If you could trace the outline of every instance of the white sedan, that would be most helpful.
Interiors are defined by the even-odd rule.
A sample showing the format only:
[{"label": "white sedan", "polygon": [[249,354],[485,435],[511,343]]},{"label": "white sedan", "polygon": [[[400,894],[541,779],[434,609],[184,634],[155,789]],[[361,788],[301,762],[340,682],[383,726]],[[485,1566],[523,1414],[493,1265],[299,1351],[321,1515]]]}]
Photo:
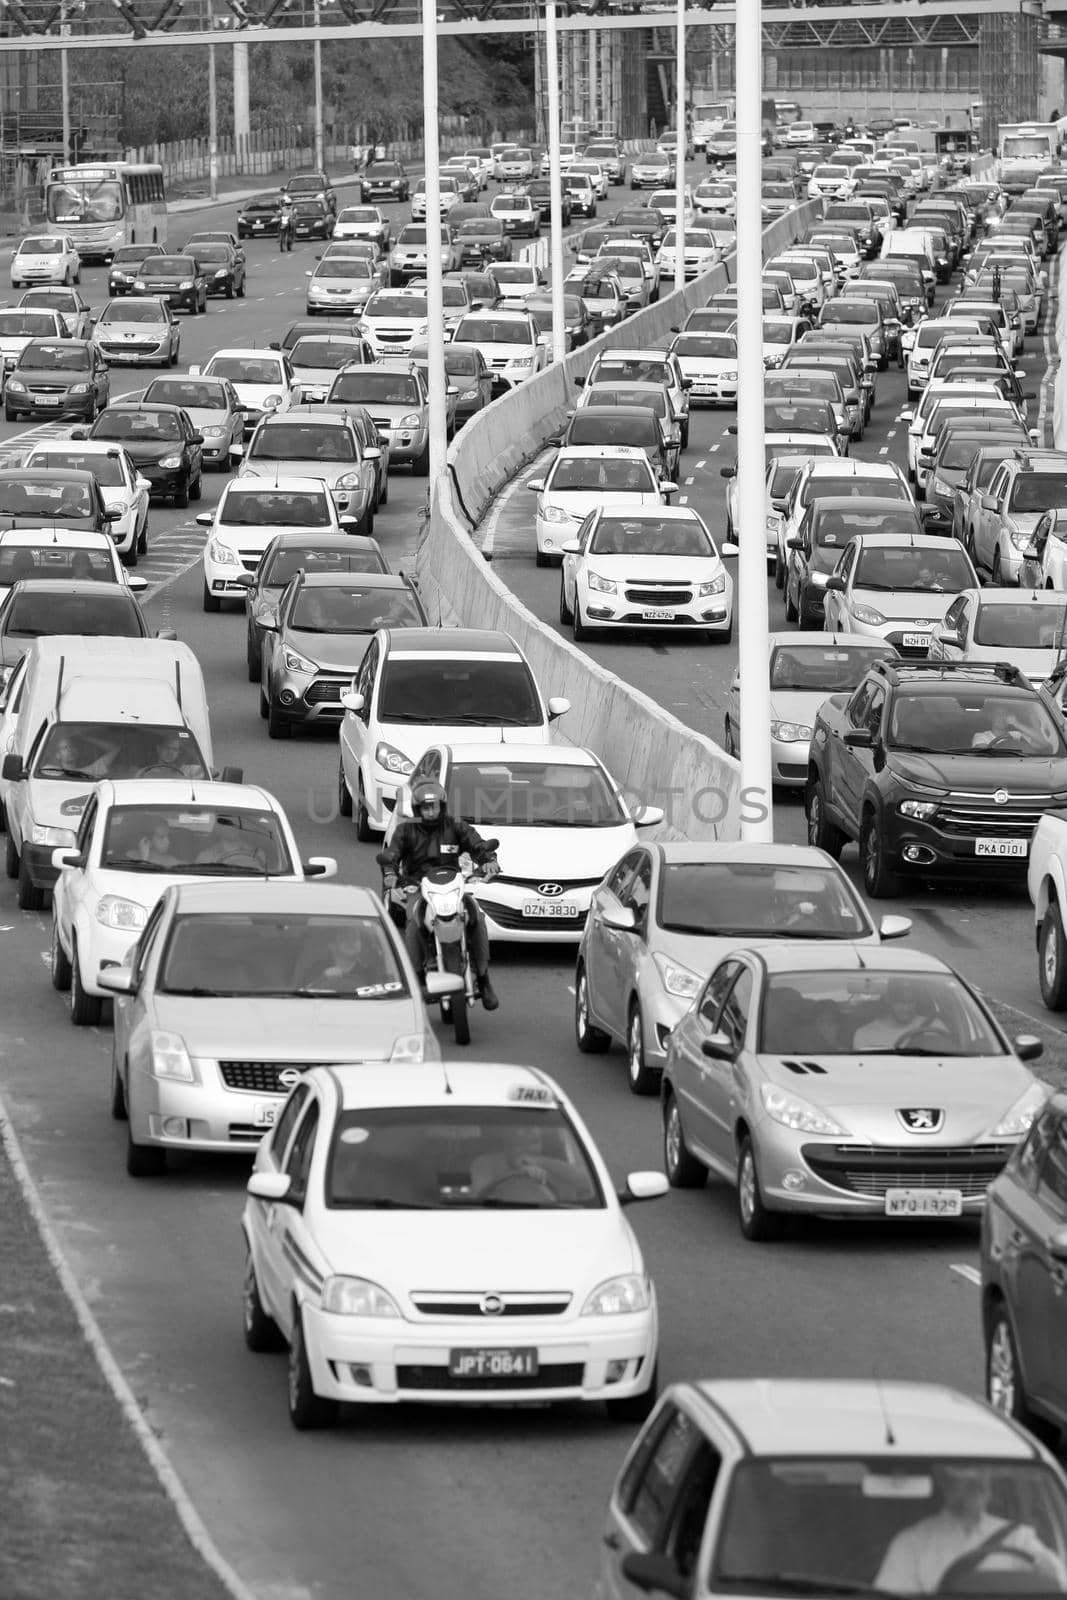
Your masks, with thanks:
[{"label": "white sedan", "polygon": [[33,447],[23,466],[91,471],[97,480],[106,509],[118,513],[117,519],[109,525],[109,532],[119,553],[129,566],[135,566],[139,555],[147,553],[150,485],[148,479],[138,472],[126,449],[110,440],[52,441]]},{"label": "white sedan", "polygon": [[[573,539],[564,543],[560,601],[560,622],[572,625],[575,641],[587,641],[595,631],[624,628],[695,629],[729,642],[733,634],[733,584],[707,525],[692,507],[646,507],[630,510],[607,504],[592,512]],[[722,555],[736,555],[737,545],[723,544]]]},{"label": "white sedan", "polygon": [[68,236],[60,234],[38,235],[30,235],[19,243],[11,260],[10,281],[13,288],[41,284],[70,285],[80,281],[80,257],[74,241]]},{"label": "white sedan", "polygon": [[670,349],[677,358],[683,374],[689,385],[690,405],[737,404],[738,382],[738,341],[733,333],[708,332],[683,332],[675,336]]},{"label": "white sedan", "polygon": [[302,393],[295,379],[288,352],[254,348],[228,348],[216,352],[203,367],[194,365],[189,368],[190,377],[200,375],[227,379],[232,385],[245,412],[245,435],[249,437],[264,414],[286,410],[302,401]]},{"label": "white sedan", "polygon": [[527,488],[538,495],[535,520],[536,564],[542,567],[561,560],[563,545],[575,536],[579,526],[594,508],[608,502],[621,509],[628,505],[664,505],[677,487],[658,479],[643,447],[605,445],[601,446],[569,446],[561,449],[545,475],[528,479]]},{"label": "white sedan", "polygon": [[[648,209],[658,211],[672,227],[678,225],[677,208],[677,192],[674,186],[654,190],[648,200]],[[691,186],[686,184],[683,190],[683,202],[682,225],[687,229],[694,225],[694,204]]]},{"label": "white sedan", "polygon": [[[683,263],[685,280],[689,281],[711,270],[721,260],[721,251],[717,236],[709,230],[690,226],[683,230]],[[677,257],[678,233],[672,226],[667,232],[657,253],[657,262],[662,278],[673,279]]]},{"label": "white sedan", "polygon": [[242,1219],[247,1251],[244,1284],[244,1340],[254,1353],[288,1346],[287,1412],[300,1431],[334,1423],[341,1405],[602,1402],[614,1420],[635,1422],[652,1411],[657,1389],[658,1312],[654,1286],[621,1205],[667,1192],[660,1172],[631,1173],[619,1193],[576,1108],[542,1071],[496,1063],[449,1062],[447,1075],[436,1065],[317,1067],[303,1072],[270,1133],[258,1147]]},{"label": "white sedan", "polygon": [[277,534],[298,531],[332,536],[347,531],[347,521],[340,521],[332,495],[322,478],[276,476],[268,479],[246,476],[229,481],[215,509],[197,514],[196,522],[210,530],[203,550],[203,611],[220,612],[224,600],[239,600],[242,604],[265,549]]},{"label": "white sedan", "polygon": [[392,230],[388,217],[379,207],[370,204],[343,208],[338,215],[332,236],[332,241],[357,240],[369,241],[380,245],[383,251],[388,248]]}]

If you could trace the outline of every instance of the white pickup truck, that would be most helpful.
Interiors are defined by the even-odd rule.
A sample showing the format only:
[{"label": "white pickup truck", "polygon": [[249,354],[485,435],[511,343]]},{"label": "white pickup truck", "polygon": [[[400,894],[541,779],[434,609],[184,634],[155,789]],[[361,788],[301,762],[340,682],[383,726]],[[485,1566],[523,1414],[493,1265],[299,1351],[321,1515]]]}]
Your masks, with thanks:
[{"label": "white pickup truck", "polygon": [[1031,841],[1027,876],[1028,890],[1034,908],[1039,984],[1044,1003],[1051,1010],[1067,1010],[1067,809],[1047,811],[1040,819]]}]

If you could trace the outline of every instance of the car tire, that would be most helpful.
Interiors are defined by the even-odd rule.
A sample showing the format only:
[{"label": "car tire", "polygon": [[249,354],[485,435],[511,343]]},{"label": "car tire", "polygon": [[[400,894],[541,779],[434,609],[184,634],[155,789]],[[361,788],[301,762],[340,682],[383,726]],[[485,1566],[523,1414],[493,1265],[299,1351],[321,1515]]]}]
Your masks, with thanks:
[{"label": "car tire", "polygon": [[262,652],[249,641],[246,648],[246,654],[248,681],[252,683],[257,683],[261,680],[262,672]]},{"label": "car tire", "polygon": [[169,353],[168,364],[171,368],[177,366],[179,359],[180,349],[180,345],[174,345]]},{"label": "car tire", "polygon": [[648,1096],[658,1092],[662,1072],[648,1066],[645,1059],[643,1022],[639,1003],[635,998],[631,1003],[628,1020],[627,1038],[626,1042],[629,1086],[632,1094],[639,1096]]},{"label": "car tire", "polygon": [[313,1388],[300,1314],[295,1311],[288,1355],[288,1407],[291,1424],[296,1430],[303,1431],[328,1427],[336,1422],[339,1411],[339,1402],[318,1396]]},{"label": "car tire", "polygon": [[112,1052],[110,1076],[109,1101],[109,1108],[111,1120],[121,1122],[127,1120],[125,1092],[121,1077],[118,1068],[117,1056],[113,1046]]},{"label": "car tire", "polygon": [[732,722],[728,714],[724,720],[724,749],[729,756],[737,759],[739,754]]},{"label": "car tire", "polygon": [[880,822],[874,811],[867,811],[861,826],[859,846],[864,888],[869,898],[895,898],[899,892],[899,881],[897,875],[886,865],[884,844]]},{"label": "car tire", "polygon": [[639,1424],[648,1419],[658,1400],[659,1386],[658,1363],[654,1364],[649,1387],[641,1393],[623,1398],[609,1399],[605,1401],[605,1410],[610,1421],[627,1424]]},{"label": "car tire", "polygon": [[575,1004],[574,1023],[575,1039],[578,1050],[583,1054],[603,1054],[609,1049],[611,1042],[610,1034],[589,1021],[588,978],[584,963],[579,962],[575,978]]},{"label": "car tire", "polygon": [[70,961],[63,949],[59,937],[57,919],[53,914],[50,947],[50,975],[53,988],[59,992],[67,992],[71,987],[72,970]]},{"label": "car tire", "polygon": [[86,992],[82,983],[76,938],[72,935],[70,1002],[70,1012],[71,1022],[76,1026],[96,1026],[100,1022],[103,1005],[103,999]]},{"label": "car tire", "polygon": [[203,489],[202,478],[202,470],[197,475],[195,480],[190,484],[189,491],[189,499],[194,502],[199,502],[202,498]]},{"label": "car tire", "polygon": [[356,834],[358,841],[365,843],[373,842],[377,835],[370,822],[362,774],[358,777],[357,793],[354,809]]},{"label": "car tire", "polygon": [[775,559],[774,578],[775,588],[779,591],[783,591],[785,584],[785,565],[782,559],[780,551],[778,552]]},{"label": "car tire", "polygon": [[17,903],[20,909],[28,911],[37,911],[43,908],[46,891],[33,883],[29,873],[27,860],[23,857],[19,861],[17,885]]},{"label": "car tire", "polygon": [[827,814],[825,796],[820,777],[809,780],[806,797],[807,833],[809,845],[821,849],[835,860],[839,859],[847,838],[841,829],[831,822]]},{"label": "car tire", "polygon": [[285,1342],[276,1323],[263,1306],[259,1290],[251,1251],[247,1251],[242,1290],[243,1334],[246,1347],[254,1353],[270,1353],[284,1348]]},{"label": "car tire", "polygon": [[751,1242],[767,1242],[780,1238],[784,1228],[784,1218],[781,1213],[768,1210],[764,1205],[754,1147],[750,1135],[746,1132],[741,1139],[738,1154],[737,1183],[737,1202],[739,1226],[743,1237]]},{"label": "car tire", "polygon": [[668,1092],[663,1105],[663,1134],[664,1170],[671,1188],[695,1189],[704,1187],[707,1177],[707,1167],[690,1152],[685,1140],[678,1103],[674,1094]]},{"label": "car tire", "polygon": [[19,420],[19,413],[12,407],[5,405],[5,409],[4,413],[6,421],[11,422]]},{"label": "car tire", "polygon": [[211,592],[205,581],[202,592],[202,608],[205,613],[219,613],[221,610],[221,598]]},{"label": "car tire", "polygon": [[559,620],[562,625],[570,625],[573,621],[573,614],[567,606],[565,598],[565,589],[561,578],[559,609]]},{"label": "car tire", "polygon": [[9,831],[5,843],[5,874],[10,879],[17,879],[19,872],[19,852]]},{"label": "car tire", "polygon": [[798,613],[796,605],[793,600],[789,583],[787,576],[784,583],[784,598],[785,616],[787,621],[795,624],[798,620]]},{"label": "car tire", "polygon": [[994,550],[991,571],[990,581],[992,586],[996,587],[1003,586],[1002,565],[1001,553],[999,545]]},{"label": "car tire", "polygon": [[338,767],[337,794],[338,813],[341,817],[351,818],[353,814],[353,803],[351,794],[344,774],[343,759],[339,758]]},{"label": "car tire", "polygon": [[986,1338],[985,1385],[987,1399],[995,1411],[1024,1427],[1045,1443],[1054,1443],[1057,1429],[1033,1412],[1023,1384],[1016,1341],[1006,1306],[999,1301],[991,1310]]},{"label": "car tire", "polygon": [[138,555],[146,555],[148,552],[148,513],[146,508],[144,519],[140,530],[137,536],[135,548]]},{"label": "car tire", "polygon": [[267,718],[267,725],[268,737],[273,740],[284,740],[289,738],[291,734],[291,725],[283,716],[275,700],[268,695],[267,700],[268,711]]},{"label": "car tire", "polygon": [[129,549],[125,555],[121,557],[122,562],[127,568],[132,570],[138,566],[138,542],[136,533],[133,538]]},{"label": "car tire", "polygon": [[175,491],[173,498],[173,504],[176,509],[185,509],[189,506],[191,482],[188,477],[180,490]]},{"label": "car tire", "polygon": [[422,451],[412,462],[412,472],[414,476],[425,477],[429,475],[430,460],[429,445],[428,440]]},{"label": "car tire", "polygon": [[1067,1008],[1067,942],[1061,913],[1057,902],[1053,900],[1049,905],[1041,922],[1038,939],[1038,966],[1039,984],[1043,1002],[1048,1009],[1059,1012]]},{"label": "car tire", "polygon": [[576,595],[572,622],[573,638],[576,643],[589,641],[593,634],[582,618],[580,603]]},{"label": "car tire", "polygon": [[132,1135],[132,1124],[129,1119],[129,1106],[127,1100],[127,1127],[126,1170],[129,1177],[140,1178],[160,1177],[166,1173],[166,1150],[158,1146],[150,1145],[142,1145],[135,1142]]}]

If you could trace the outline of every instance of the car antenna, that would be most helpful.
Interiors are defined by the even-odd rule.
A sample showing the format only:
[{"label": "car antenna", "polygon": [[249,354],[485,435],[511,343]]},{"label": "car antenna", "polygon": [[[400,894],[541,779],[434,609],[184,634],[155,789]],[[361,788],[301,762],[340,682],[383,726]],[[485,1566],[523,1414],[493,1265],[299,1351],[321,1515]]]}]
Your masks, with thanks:
[{"label": "car antenna", "polygon": [[447,1069],[445,1064],[442,1060],[441,1066],[442,1075],[446,1094],[450,1096],[454,1093],[448,1077]]},{"label": "car antenna", "polygon": [[885,1431],[885,1444],[889,1447],[895,1447],[897,1443],[885,1398],[881,1376],[877,1376],[875,1380],[875,1386],[882,1415]]}]

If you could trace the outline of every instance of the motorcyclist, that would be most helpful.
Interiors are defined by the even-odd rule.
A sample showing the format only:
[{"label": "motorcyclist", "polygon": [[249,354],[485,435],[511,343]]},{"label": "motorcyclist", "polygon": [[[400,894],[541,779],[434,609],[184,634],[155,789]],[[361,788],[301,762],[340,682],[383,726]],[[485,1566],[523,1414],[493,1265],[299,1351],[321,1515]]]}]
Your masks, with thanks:
[{"label": "motorcyclist", "polygon": [[[383,870],[383,888],[389,894],[401,876],[418,880],[429,869],[437,865],[458,866],[460,854],[466,853],[492,877],[500,870],[494,853],[473,827],[447,812],[445,791],[439,783],[424,780],[415,786],[412,796],[413,821],[399,823],[388,846],[376,857]],[[486,1010],[496,1010],[500,1003],[489,978],[489,942],[484,918],[473,896],[465,894],[468,942],[480,997]],[[424,922],[425,903],[420,893],[409,900],[405,936],[408,953],[420,977],[425,970],[429,941]]]}]

